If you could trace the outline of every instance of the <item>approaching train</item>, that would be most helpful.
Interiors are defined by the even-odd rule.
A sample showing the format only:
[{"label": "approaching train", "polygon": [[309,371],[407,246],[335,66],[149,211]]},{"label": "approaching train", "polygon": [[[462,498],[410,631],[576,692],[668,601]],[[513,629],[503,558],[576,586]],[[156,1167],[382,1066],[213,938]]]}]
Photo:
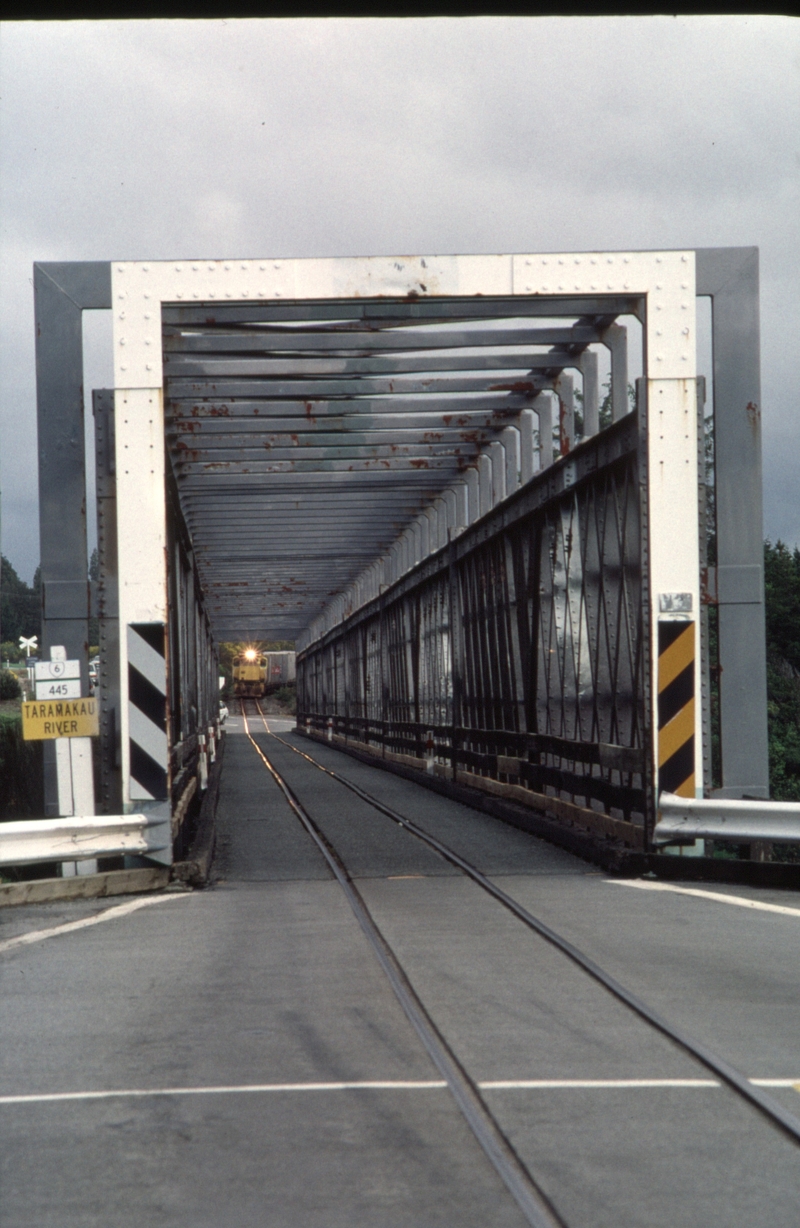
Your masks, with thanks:
[{"label": "approaching train", "polygon": [[281,651],[261,652],[253,648],[249,648],[233,659],[233,671],[234,696],[260,698],[283,686],[294,682],[296,677],[295,651]]}]

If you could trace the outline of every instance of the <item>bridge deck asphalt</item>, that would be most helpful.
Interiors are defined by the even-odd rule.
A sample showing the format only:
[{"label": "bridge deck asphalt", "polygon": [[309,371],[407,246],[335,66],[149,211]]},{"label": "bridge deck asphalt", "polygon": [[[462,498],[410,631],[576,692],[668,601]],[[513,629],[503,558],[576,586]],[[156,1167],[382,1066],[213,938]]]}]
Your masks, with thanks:
[{"label": "bridge deck asphalt", "polygon": [[[234,719],[230,720],[219,808],[217,884],[208,891],[162,898],[115,919],[4,952],[0,995],[0,1096],[32,1096],[28,1102],[0,1102],[0,1223],[5,1228],[339,1228],[516,1227],[525,1221],[443,1087],[430,1086],[441,1079],[396,1000],[337,883]],[[442,859],[251,722],[252,733],[347,862],[372,913],[441,1030],[476,1081],[517,1084],[483,1091],[498,1121],[570,1227],[795,1228],[800,1219],[800,1150],[682,1051],[635,1017]],[[288,723],[270,721],[271,728],[449,843],[653,1006],[755,1078],[800,1082],[797,958],[800,900],[786,892],[709,887],[710,891],[797,910],[798,914],[746,909],[717,900],[614,883],[596,868],[478,812],[287,731]],[[110,904],[96,901],[5,910],[0,939],[79,917],[101,917]],[[121,1091],[149,1093],[53,1101],[40,1095]],[[790,1084],[769,1091],[800,1114],[800,1095]],[[669,1078],[689,1085],[631,1086]],[[382,1089],[333,1085],[392,1082]],[[531,1079],[559,1086],[520,1087]]]}]

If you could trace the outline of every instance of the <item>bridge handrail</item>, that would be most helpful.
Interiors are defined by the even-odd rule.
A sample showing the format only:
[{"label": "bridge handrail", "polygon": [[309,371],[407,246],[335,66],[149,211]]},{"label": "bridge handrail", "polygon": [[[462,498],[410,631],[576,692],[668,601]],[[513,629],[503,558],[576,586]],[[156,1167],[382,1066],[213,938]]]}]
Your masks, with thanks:
[{"label": "bridge handrail", "polygon": [[170,847],[170,821],[162,815],[137,813],[128,815],[69,816],[50,819],[30,819],[0,823],[0,865],[21,865],[39,862],[70,861],[125,854],[132,855],[147,855]]},{"label": "bridge handrail", "polygon": [[663,843],[682,838],[706,838],[739,841],[761,840],[800,843],[800,802],[787,802],[764,800],[747,800],[720,798],[702,799],[684,798],[662,791],[658,804],[658,819],[654,832],[654,843]]}]

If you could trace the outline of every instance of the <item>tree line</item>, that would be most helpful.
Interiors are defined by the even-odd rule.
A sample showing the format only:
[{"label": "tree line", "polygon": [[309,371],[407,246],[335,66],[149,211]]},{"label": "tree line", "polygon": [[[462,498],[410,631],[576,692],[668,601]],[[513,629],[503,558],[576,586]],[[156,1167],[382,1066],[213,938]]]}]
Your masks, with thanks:
[{"label": "tree line", "polygon": [[19,651],[18,642],[20,637],[41,636],[41,569],[37,567],[31,587],[18,574],[8,559],[0,555],[0,637],[3,659],[18,660],[25,654]]}]

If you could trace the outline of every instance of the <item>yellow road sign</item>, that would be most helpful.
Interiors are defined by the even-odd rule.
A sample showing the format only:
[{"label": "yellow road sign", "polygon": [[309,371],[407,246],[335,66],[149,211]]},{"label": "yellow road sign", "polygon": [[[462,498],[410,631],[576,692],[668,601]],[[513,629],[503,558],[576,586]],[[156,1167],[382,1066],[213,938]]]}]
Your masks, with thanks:
[{"label": "yellow road sign", "polygon": [[23,736],[25,740],[39,740],[66,737],[82,737],[99,736],[99,720],[97,702],[93,697],[72,700],[28,702],[23,703]]}]

